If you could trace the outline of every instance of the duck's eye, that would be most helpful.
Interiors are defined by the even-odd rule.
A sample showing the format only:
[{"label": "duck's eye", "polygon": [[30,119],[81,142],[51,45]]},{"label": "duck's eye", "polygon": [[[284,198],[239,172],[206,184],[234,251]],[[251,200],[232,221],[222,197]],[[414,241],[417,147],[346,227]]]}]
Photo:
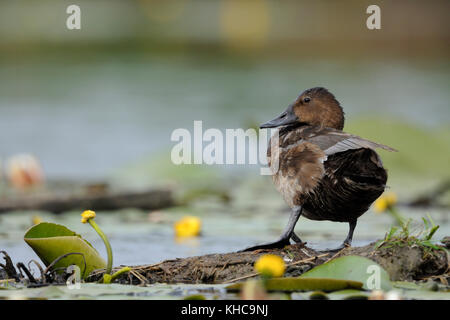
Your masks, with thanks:
[{"label": "duck's eye", "polygon": [[305,97],[303,101],[306,103],[310,102],[312,100],[308,97],[306,97],[306,99]]}]

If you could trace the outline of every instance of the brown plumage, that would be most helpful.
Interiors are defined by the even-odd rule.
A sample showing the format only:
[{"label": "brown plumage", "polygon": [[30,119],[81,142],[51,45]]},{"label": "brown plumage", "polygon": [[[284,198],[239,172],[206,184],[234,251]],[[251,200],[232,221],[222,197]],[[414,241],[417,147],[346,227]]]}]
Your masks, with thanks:
[{"label": "brown plumage", "polygon": [[249,248],[247,250],[276,247],[281,247],[289,243],[290,238],[297,242],[302,240],[293,232],[297,219],[302,215],[312,220],[327,220],[350,223],[349,233],[343,245],[350,245],[357,220],[384,191],[387,179],[387,173],[375,149],[380,148],[390,151],[396,151],[390,147],[366,140],[357,136],[343,132],[344,122],[344,113],[339,103],[331,93],[324,88],[313,88],[305,91],[277,118],[262,125],[261,128],[280,127],[278,140],[272,138],[268,151],[269,164],[272,168],[274,184],[292,210],[288,225],[278,241]]}]

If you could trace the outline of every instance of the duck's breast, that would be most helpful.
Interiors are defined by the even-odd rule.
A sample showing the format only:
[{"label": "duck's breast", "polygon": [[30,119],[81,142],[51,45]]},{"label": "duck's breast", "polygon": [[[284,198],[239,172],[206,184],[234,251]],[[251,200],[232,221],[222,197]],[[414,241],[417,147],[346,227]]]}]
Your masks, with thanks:
[{"label": "duck's breast", "polygon": [[314,209],[324,211],[325,216],[329,215],[336,203],[341,204],[338,209],[345,209],[347,201],[354,201],[361,204],[359,209],[354,211],[363,211],[363,207],[367,208],[370,204],[384,189],[387,176],[380,159],[375,151],[376,147],[391,151],[396,151],[389,147],[334,129],[310,126],[303,126],[296,128],[285,128],[280,130],[280,134],[272,138],[268,150],[268,160],[273,173],[273,182],[290,207],[302,205],[307,201],[317,202]]},{"label": "duck's breast", "polygon": [[269,163],[273,174],[272,178],[277,190],[281,193],[284,199],[290,207],[302,205],[303,201],[307,198],[308,194],[314,190],[325,173],[324,162],[326,159],[326,155],[318,146],[311,143],[301,140],[291,144],[283,143],[279,144],[272,143],[268,153]]}]

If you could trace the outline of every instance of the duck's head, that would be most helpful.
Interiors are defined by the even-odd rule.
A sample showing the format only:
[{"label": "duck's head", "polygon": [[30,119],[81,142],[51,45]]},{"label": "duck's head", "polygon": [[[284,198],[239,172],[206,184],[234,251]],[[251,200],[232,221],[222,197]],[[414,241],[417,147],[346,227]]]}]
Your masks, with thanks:
[{"label": "duck's head", "polygon": [[276,118],[261,125],[260,128],[271,128],[292,125],[309,125],[334,128],[335,129],[342,130],[344,126],[344,113],[339,103],[335,98],[333,94],[326,89],[321,87],[316,87],[303,91],[298,97],[287,109]]}]

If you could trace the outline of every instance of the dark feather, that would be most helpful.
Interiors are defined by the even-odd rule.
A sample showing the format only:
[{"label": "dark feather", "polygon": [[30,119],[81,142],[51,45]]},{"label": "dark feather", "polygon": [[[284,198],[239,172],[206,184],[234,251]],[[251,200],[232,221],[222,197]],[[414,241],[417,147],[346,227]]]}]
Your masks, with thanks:
[{"label": "dark feather", "polygon": [[[354,220],[367,211],[370,205],[383,193],[387,179],[387,174],[375,149],[380,148],[390,151],[396,151],[388,146],[380,144],[337,130],[312,126],[299,126],[299,127],[280,130],[280,170],[274,177],[275,184],[286,200],[290,205],[303,206],[305,217],[315,220],[350,221]],[[268,154],[270,158],[270,148]]]}]

